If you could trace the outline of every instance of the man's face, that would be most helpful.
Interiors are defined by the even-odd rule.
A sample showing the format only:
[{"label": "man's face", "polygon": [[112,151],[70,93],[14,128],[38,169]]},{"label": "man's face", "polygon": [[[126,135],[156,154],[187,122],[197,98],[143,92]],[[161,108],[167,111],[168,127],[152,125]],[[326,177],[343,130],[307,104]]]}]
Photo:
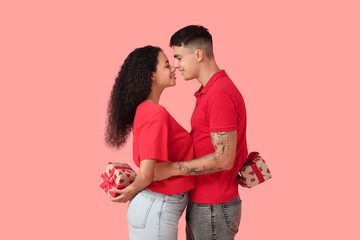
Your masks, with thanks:
[{"label": "man's face", "polygon": [[180,46],[174,46],[173,49],[173,54],[175,59],[174,66],[176,68],[181,72],[185,80],[190,80],[198,77],[198,62],[196,58],[194,53],[191,53],[191,52],[188,48],[183,46],[179,47]]}]

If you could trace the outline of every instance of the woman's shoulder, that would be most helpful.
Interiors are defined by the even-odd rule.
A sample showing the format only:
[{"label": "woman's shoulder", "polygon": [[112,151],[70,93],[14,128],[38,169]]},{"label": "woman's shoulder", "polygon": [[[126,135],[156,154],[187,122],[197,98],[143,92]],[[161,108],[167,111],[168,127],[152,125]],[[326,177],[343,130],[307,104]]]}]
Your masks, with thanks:
[{"label": "woman's shoulder", "polygon": [[138,111],[145,112],[149,114],[153,113],[154,115],[157,114],[162,114],[169,115],[169,114],[165,107],[162,106],[158,104],[152,102],[146,101],[145,101],[140,104],[139,105],[137,109]]},{"label": "woman's shoulder", "polygon": [[165,107],[162,106],[152,102],[144,101],[138,107],[136,111],[136,114],[135,118],[140,119],[142,123],[143,122],[145,122],[152,121],[150,122],[159,121],[166,124],[167,124],[169,119],[169,114]]}]

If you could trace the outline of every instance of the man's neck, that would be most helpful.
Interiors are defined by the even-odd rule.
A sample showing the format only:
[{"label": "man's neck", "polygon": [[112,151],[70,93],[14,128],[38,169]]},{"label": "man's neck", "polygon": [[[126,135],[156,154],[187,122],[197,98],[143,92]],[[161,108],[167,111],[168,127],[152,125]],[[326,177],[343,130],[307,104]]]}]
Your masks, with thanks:
[{"label": "man's neck", "polygon": [[217,65],[215,62],[212,63],[205,66],[200,70],[199,75],[197,79],[204,88],[205,86],[213,75],[219,71],[221,70]]}]

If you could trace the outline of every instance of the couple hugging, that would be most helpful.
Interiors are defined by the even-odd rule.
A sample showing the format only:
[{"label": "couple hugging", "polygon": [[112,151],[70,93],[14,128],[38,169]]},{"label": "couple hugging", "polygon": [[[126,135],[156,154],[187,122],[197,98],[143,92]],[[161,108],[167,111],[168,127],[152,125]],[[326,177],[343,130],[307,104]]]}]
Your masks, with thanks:
[{"label": "couple hugging", "polygon": [[[243,97],[224,70],[219,68],[214,58],[212,36],[204,26],[191,25],[181,29],[171,36],[170,43],[174,57],[174,66],[170,65],[168,58],[159,47],[147,46],[135,49],[125,60],[116,79],[112,90],[108,108],[108,116],[106,132],[106,143],[110,146],[118,148],[125,144],[132,130],[133,136],[133,159],[139,170],[134,182],[122,190],[114,190],[120,195],[110,200],[116,202],[130,202],[127,211],[130,240],[164,239],[169,240],[177,239],[178,221],[186,206],[186,233],[187,239],[203,240],[210,239],[228,240],[233,239],[238,231],[241,214],[241,201],[238,191],[239,182],[237,175],[248,154],[246,139],[246,112]],[[191,132],[189,133],[158,103],[164,88],[176,86],[175,69],[180,71],[186,81],[196,79],[202,85],[195,93],[196,105],[191,118]]]}]

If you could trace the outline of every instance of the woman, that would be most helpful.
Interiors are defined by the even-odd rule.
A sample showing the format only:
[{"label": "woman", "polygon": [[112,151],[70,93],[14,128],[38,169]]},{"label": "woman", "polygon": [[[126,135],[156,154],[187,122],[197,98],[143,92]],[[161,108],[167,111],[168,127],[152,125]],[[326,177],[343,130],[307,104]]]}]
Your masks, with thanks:
[{"label": "woman", "polygon": [[165,88],[175,86],[175,68],[170,65],[166,56],[159,47],[147,46],[142,48],[135,49],[125,60],[113,87],[108,108],[108,122],[106,132],[106,141],[108,145],[118,148],[124,145],[131,131],[133,131],[133,156],[135,164],[140,167],[134,182],[123,190],[114,190],[121,195],[111,200],[115,202],[126,202],[131,199],[127,212],[130,239],[177,239],[178,221],[188,201],[188,191],[195,186],[195,180],[193,176],[181,177],[173,177],[164,181],[153,182],[155,163],[170,161],[184,161],[193,159],[193,148],[192,139],[189,133],[177,123],[164,107],[158,105],[161,94]]}]

